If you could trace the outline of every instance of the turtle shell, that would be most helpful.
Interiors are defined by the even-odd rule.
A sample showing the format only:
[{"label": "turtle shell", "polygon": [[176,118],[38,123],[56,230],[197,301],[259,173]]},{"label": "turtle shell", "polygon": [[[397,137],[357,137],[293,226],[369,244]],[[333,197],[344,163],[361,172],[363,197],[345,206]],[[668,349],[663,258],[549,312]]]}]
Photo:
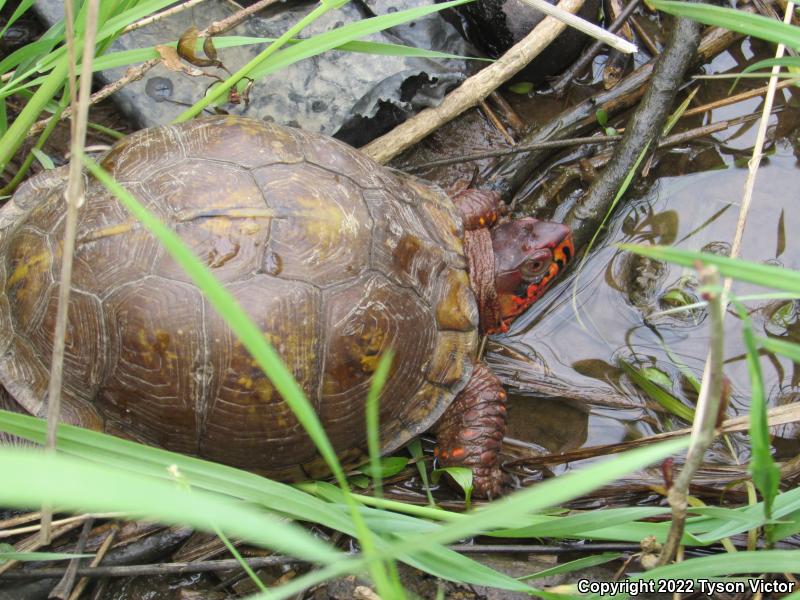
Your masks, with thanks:
[{"label": "turtle shell", "polygon": [[[365,458],[365,399],[379,355],[391,348],[396,355],[380,399],[380,433],[383,452],[391,452],[433,425],[468,380],[478,345],[477,310],[466,271],[460,218],[445,193],[416,179],[375,164],[350,147],[323,136],[249,119],[223,116],[141,131],[117,143],[104,157],[101,165],[182,238],[230,291],[276,349],[313,404],[337,452],[348,467]],[[324,473],[323,461],[292,412],[207,300],[153,237],[96,180],[86,180],[86,201],[79,214],[64,367],[64,420],[288,480]],[[64,227],[64,169],[29,180],[0,211],[0,277],[4,282],[0,305],[0,382],[28,413],[44,415]]]}]

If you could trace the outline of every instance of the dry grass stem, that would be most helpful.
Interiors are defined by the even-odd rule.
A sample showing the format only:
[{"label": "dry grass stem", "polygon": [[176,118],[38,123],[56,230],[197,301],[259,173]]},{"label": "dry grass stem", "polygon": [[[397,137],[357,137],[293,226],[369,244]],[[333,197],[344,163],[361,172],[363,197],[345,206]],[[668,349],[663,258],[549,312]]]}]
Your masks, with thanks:
[{"label": "dry grass stem", "polygon": [[[43,547],[46,543],[43,543],[39,534],[35,534],[15,544],[14,551],[19,552],[33,552]],[[54,527],[50,538],[55,539],[62,535],[71,531],[82,525],[85,518]],[[0,575],[6,572],[16,565],[20,561],[14,560],[8,560],[0,565]]]},{"label": "dry grass stem", "polygon": [[[671,562],[676,553],[683,535],[687,511],[687,501],[689,486],[695,473],[702,463],[706,451],[715,438],[715,430],[723,387],[724,331],[724,311],[722,294],[715,292],[707,292],[710,321],[710,346],[698,399],[696,413],[692,429],[691,442],[684,467],[676,478],[668,493],[668,500],[672,510],[672,521],[669,533],[659,558],[659,566]],[[717,288],[719,284],[719,273],[715,266],[704,266],[699,271],[701,284],[708,288]]]},{"label": "dry grass stem", "polygon": [[[447,95],[439,106],[426,109],[406,121],[388,133],[365,145],[361,150],[377,162],[382,164],[387,162],[463,112],[477,104],[523,68],[556,38],[566,27],[563,23],[552,17],[547,17],[528,35],[496,61],[465,81],[462,85]],[[572,13],[577,12],[583,4],[583,0],[561,0],[557,7]]]},{"label": "dry grass stem", "polygon": [[[115,513],[92,513],[79,515],[57,520],[51,523],[52,526],[60,526],[65,524],[84,521],[91,518],[100,519],[116,518],[124,516],[124,513]],[[26,533],[38,532],[41,528],[41,522],[33,525],[11,529],[6,529],[0,526],[0,539],[9,538],[17,536]],[[35,516],[36,519],[40,519],[41,513],[37,512],[24,515],[28,523],[31,519],[26,518]]]},{"label": "dry grass stem", "polygon": [[566,24],[604,43],[621,52],[628,54],[632,54],[638,51],[636,45],[627,40],[608,31],[572,13],[568,9],[564,10],[560,6],[555,6],[550,4],[544,0],[522,0],[523,3],[527,4],[536,10],[552,17],[556,18]]},{"label": "dry grass stem", "polygon": [[[73,110],[77,117],[72,121],[71,136],[69,176],[65,198],[67,205],[58,298],[48,394],[47,429],[45,447],[47,451],[54,451],[56,443],[56,429],[59,421],[65,340],[72,269],[72,262],[77,224],[77,211],[83,200],[83,178],[81,157],[85,141],[88,119],[89,98],[91,93],[92,71],[99,6],[99,0],[89,0],[87,8],[78,96],[75,96],[74,69],[76,54],[71,4],[69,0],[65,4],[67,24],[66,34],[70,64],[70,86]],[[48,543],[50,538],[50,522],[52,514],[47,507],[43,507],[41,537],[43,542]]]},{"label": "dry grass stem", "polygon": [[[769,90],[769,85],[767,85],[740,93],[735,95],[726,97],[685,111],[681,116],[682,119],[688,117],[707,112],[714,109],[723,107],[765,94]],[[797,82],[793,80],[785,80],[775,84],[775,90],[793,85]]]},{"label": "dry grass stem", "polygon": [[[757,173],[763,154],[763,149],[778,82],[778,77],[781,69],[780,65],[774,65],[772,70],[762,111],[762,116],[757,133],[752,156],[748,164],[748,172],[735,234],[731,247],[730,257],[737,257],[739,254],[747,216],[751,202]],[[786,6],[784,18],[784,23],[790,23],[795,4],[789,1]],[[784,44],[778,44],[775,57],[780,59],[786,50]],[[730,289],[731,280],[727,277],[724,284],[726,292]]]}]

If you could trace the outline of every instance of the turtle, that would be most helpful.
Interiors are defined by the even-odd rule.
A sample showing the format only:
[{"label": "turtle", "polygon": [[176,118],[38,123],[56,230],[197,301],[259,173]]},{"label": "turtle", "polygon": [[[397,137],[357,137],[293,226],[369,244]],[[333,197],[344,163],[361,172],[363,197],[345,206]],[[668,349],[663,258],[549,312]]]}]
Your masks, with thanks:
[{"label": "turtle", "polygon": [[[377,164],[350,146],[325,136],[254,119],[222,115],[139,131],[114,144],[100,159],[101,166],[183,239],[235,298],[274,347],[311,402],[343,464],[350,468],[366,461],[365,399],[380,356],[391,348],[395,356],[379,400],[381,452],[391,453],[428,429],[437,432],[436,458],[442,465],[473,468],[475,495],[494,498],[504,492],[499,453],[506,424],[503,387],[477,356],[481,335],[502,331],[544,292],[574,254],[567,226],[529,218],[513,220],[501,215],[499,195],[471,188],[449,194],[432,184]],[[98,181],[85,176],[86,200],[79,212],[64,364],[62,421],[290,481],[322,477],[328,472],[321,457],[284,400],[203,295],[156,240]],[[27,180],[0,211],[0,382],[19,410],[41,417],[45,412],[64,228],[66,169],[56,169]]]}]

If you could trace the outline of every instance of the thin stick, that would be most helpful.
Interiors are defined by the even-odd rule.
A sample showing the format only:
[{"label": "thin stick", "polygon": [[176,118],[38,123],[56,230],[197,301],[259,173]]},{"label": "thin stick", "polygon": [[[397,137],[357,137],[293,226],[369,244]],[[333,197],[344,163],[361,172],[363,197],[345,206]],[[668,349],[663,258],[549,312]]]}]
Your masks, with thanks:
[{"label": "thin stick", "polygon": [[[84,31],[82,62],[78,96],[72,96],[72,104],[76,113],[71,132],[71,156],[66,194],[67,209],[62,254],[62,262],[48,393],[47,430],[45,444],[45,452],[54,452],[56,444],[56,431],[59,420],[63,374],[64,351],[72,270],[72,262],[77,224],[78,208],[83,202],[83,177],[80,157],[85,143],[92,78],[92,62],[94,57],[96,32],[100,0],[89,0]],[[50,522],[53,514],[47,507],[43,507],[41,537],[43,542],[48,543],[50,538]],[[74,69],[75,60],[74,35],[72,28],[67,26],[67,43],[70,50],[70,69]],[[65,5],[66,15],[71,16],[71,0],[66,0]],[[74,84],[70,83],[70,90],[74,95]],[[70,80],[75,76],[72,70]]]},{"label": "thin stick", "polygon": [[508,132],[505,127],[494,112],[488,105],[485,100],[481,100],[479,103],[480,108],[484,114],[498,131],[506,140],[510,146],[514,146],[515,141],[511,135]]},{"label": "thin stick", "polygon": [[[446,96],[442,103],[437,107],[426,109],[406,121],[388,133],[374,140],[362,148],[363,152],[379,163],[385,163],[480,101],[486,98],[489,94],[523,68],[557,37],[566,28],[563,23],[550,16],[540,22],[533,31],[496,61],[465,81],[461,86]],[[583,0],[561,0],[557,7],[572,13],[576,12],[583,5]]]},{"label": "thin stick", "polygon": [[[97,551],[89,566],[90,568],[98,566],[107,553],[115,539],[120,529],[118,525],[115,523],[104,540],[100,547]],[[78,600],[81,594],[90,581],[88,577],[82,576],[74,588],[68,600]]]},{"label": "thin stick", "polygon": [[[98,519],[102,519],[122,517],[126,513],[111,512],[113,513],[97,513],[85,514],[52,521],[51,526],[59,526],[70,523],[84,521],[91,518]],[[0,526],[0,539],[13,537],[27,533],[32,533],[41,530],[41,523],[24,527],[20,527],[15,529],[4,529]],[[37,519],[40,518],[41,513],[38,512],[29,514]],[[27,519],[22,522],[28,522],[33,519]]]},{"label": "thin stick", "polygon": [[593,136],[547,141],[497,150],[488,150],[483,152],[432,161],[420,165],[416,165],[403,169],[408,172],[417,172],[425,169],[480,160],[487,158],[492,158],[550,148],[555,149],[590,144],[604,144],[618,141],[622,139],[621,134],[611,136]]},{"label": "thin stick", "polygon": [[646,30],[641,25],[634,15],[630,19],[631,26],[635,29],[639,40],[646,46],[651,56],[656,57],[661,53],[656,43],[651,38]]},{"label": "thin stick", "polygon": [[200,33],[201,37],[213,36],[228,31],[241,23],[256,13],[283,0],[261,0],[243,9],[238,11],[226,18],[212,24]]},{"label": "thin stick", "polygon": [[[77,569],[81,562],[82,558],[73,558],[69,562],[65,571],[60,581],[51,591],[48,596],[48,599],[67,600],[71,594],[70,592],[74,587]],[[84,554],[86,545],[93,523],[93,519],[88,519],[84,524],[75,548],[75,554]]]},{"label": "thin stick", "polygon": [[186,0],[178,5],[141,19],[131,24],[124,28],[122,33],[128,33],[146,26],[170,16],[177,14],[195,6],[205,1],[206,0]]},{"label": "thin stick", "polygon": [[[734,104],[751,98],[763,95],[769,89],[769,85],[759,87],[742,93],[720,99],[685,111],[680,118],[684,118],[704,113],[708,111]],[[775,84],[775,89],[781,89],[795,84],[797,80],[785,80]]]},{"label": "thin stick", "polygon": [[[668,537],[658,561],[661,566],[671,561],[680,544],[685,524],[688,488],[695,471],[698,467],[705,451],[713,440],[717,406],[710,403],[707,407],[699,401],[692,442],[687,458],[686,464],[669,492],[668,498],[673,510],[673,520]],[[757,174],[763,152],[769,117],[772,111],[780,67],[776,64],[772,69],[753,152],[751,159],[735,234],[731,247],[730,257],[738,256]],[[706,361],[700,399],[704,398],[703,389],[720,387],[709,391],[709,395],[720,393],[722,384],[722,336],[724,313],[732,280],[726,277],[722,294],[713,293],[709,306],[712,319],[712,330],[711,347]],[[784,22],[789,23],[794,10],[794,2],[788,2],[785,11]],[[781,58],[785,50],[784,44],[779,44],[776,50],[776,58]],[[710,399],[719,402],[719,397]]]},{"label": "thin stick", "polygon": [[41,516],[41,512],[32,512],[23,514],[0,521],[0,537],[3,537],[6,529],[34,521],[39,520]]}]

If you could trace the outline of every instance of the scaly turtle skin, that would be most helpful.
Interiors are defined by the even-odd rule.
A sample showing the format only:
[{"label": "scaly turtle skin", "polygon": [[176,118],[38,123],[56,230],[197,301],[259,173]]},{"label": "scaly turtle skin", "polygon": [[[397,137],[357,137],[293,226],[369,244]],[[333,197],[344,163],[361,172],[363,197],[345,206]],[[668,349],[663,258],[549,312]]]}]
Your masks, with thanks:
[{"label": "scaly turtle skin", "polygon": [[[502,388],[486,368],[474,366],[481,331],[503,330],[552,278],[571,253],[568,229],[528,219],[500,225],[495,249],[487,228],[497,217],[497,199],[493,195],[469,190],[454,199],[415,178],[378,166],[353,149],[330,138],[239,117],[214,117],[139,132],[114,145],[100,164],[185,241],[235,297],[273,345],[314,405],[339,456],[348,468],[365,460],[364,400],[380,354],[392,347],[396,356],[380,399],[380,436],[383,453],[391,452],[434,425],[453,404],[439,429],[441,461],[476,468],[476,494],[488,496],[500,494],[499,448],[505,428]],[[158,243],[97,181],[87,180],[85,205],[80,209],[67,333],[62,416],[65,421],[288,480],[324,475],[324,463],[283,399],[195,286]],[[57,170],[29,180],[0,211],[0,279],[0,382],[23,410],[44,416],[63,235],[65,170]],[[525,229],[558,228],[552,239],[510,239]]]}]

